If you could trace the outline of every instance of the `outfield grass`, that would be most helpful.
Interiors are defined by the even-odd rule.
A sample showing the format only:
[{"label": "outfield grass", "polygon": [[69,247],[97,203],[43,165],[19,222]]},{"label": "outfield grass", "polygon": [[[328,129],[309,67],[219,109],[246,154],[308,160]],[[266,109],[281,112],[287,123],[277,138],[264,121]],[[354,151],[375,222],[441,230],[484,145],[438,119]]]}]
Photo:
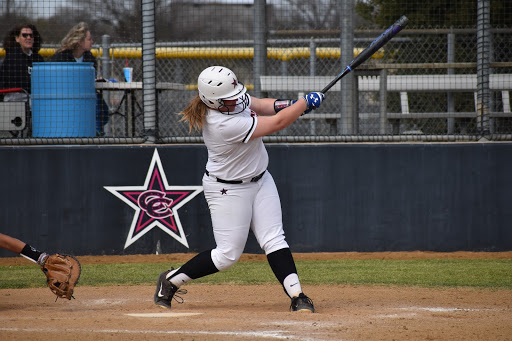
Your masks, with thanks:
[{"label": "outfield grass", "polygon": [[[302,284],[396,285],[401,286],[436,287],[467,287],[512,289],[512,260],[506,259],[489,260],[483,259],[449,260],[430,259],[426,260],[338,260],[316,261],[296,261]],[[165,264],[138,263],[134,264],[105,264],[83,265],[80,286],[141,285],[153,285],[159,273],[167,269]],[[228,270],[194,281],[194,283],[222,284],[229,283],[241,285],[276,283],[276,279],[266,262],[240,262]],[[27,266],[0,266],[0,288],[25,288],[45,286],[44,276],[37,266],[29,265]]]}]

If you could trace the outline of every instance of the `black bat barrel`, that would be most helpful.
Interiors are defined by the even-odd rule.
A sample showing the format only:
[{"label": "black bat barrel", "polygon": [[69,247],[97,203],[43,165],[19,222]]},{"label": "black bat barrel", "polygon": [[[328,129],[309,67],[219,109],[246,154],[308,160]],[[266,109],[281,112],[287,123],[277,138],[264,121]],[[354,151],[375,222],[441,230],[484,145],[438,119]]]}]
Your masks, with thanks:
[{"label": "black bat barrel", "polygon": [[403,16],[399,19],[376,39],[351,62],[347,67],[320,92],[324,93],[326,92],[343,77],[362,63],[368,59],[379,49],[384,45],[393,37],[398,33],[407,25],[409,21],[406,16]]}]

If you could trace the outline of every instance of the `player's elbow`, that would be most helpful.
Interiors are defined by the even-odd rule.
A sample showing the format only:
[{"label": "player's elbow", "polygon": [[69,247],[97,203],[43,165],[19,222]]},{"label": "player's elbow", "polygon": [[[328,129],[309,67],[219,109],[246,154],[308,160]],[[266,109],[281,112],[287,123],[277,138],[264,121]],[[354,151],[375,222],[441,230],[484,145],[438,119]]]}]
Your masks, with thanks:
[{"label": "player's elbow", "polygon": [[276,132],[284,129],[290,125],[293,121],[294,120],[291,120],[287,117],[278,117],[281,115],[276,115],[274,123],[272,129],[273,127],[273,132]]},{"label": "player's elbow", "polygon": [[290,117],[284,117],[278,114],[278,115],[273,116],[271,121],[269,125],[267,125],[267,127],[265,135],[271,134],[280,131],[284,129],[293,123],[294,120],[290,119]]}]

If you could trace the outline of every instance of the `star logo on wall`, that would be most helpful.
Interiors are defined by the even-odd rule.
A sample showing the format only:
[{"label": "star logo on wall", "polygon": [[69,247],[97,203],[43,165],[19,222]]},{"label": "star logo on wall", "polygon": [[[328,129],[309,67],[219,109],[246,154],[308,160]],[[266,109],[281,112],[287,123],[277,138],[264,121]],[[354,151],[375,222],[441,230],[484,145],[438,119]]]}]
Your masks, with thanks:
[{"label": "star logo on wall", "polygon": [[157,227],[168,234],[186,247],[189,247],[178,213],[178,209],[194,198],[197,195],[203,191],[202,186],[169,186],[157,149],[155,149],[150,166],[147,173],[145,182],[143,186],[105,186],[103,187],[135,210],[135,212],[125,245],[125,249],[154,228]]}]

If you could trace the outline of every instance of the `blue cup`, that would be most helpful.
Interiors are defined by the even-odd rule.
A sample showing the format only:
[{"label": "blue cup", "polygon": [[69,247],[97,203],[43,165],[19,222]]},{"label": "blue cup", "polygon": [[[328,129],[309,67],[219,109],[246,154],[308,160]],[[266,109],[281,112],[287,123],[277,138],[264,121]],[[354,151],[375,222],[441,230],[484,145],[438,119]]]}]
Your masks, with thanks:
[{"label": "blue cup", "polygon": [[132,82],[133,68],[129,67],[125,67],[124,69],[123,67],[123,71],[126,83],[127,82]]}]

